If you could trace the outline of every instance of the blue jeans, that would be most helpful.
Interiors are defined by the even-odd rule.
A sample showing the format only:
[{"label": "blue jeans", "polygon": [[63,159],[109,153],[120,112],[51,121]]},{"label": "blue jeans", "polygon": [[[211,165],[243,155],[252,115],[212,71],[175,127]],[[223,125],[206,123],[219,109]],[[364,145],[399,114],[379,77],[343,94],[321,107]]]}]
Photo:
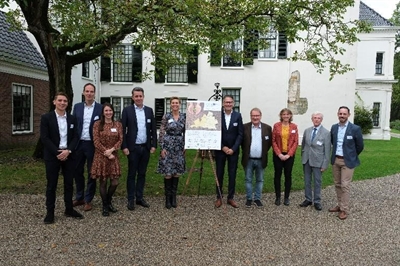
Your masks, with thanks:
[{"label": "blue jeans", "polygon": [[253,185],[252,183],[253,173],[255,173],[255,179],[254,200],[261,200],[262,189],[263,189],[264,170],[262,167],[262,163],[261,159],[253,159],[249,158],[248,163],[245,169],[245,175],[246,195],[246,199],[248,200],[252,200],[253,198]]}]

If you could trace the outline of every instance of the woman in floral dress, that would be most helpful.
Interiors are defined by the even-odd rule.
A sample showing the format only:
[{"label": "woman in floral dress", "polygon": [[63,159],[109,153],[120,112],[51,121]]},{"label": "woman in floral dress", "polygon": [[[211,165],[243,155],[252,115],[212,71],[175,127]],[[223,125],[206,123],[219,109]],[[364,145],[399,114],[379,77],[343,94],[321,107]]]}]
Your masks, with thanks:
[{"label": "woman in floral dress", "polygon": [[[93,129],[93,137],[95,150],[91,173],[92,178],[96,179],[100,179],[100,192],[103,204],[102,215],[105,216],[109,216],[109,212],[117,212],[117,210],[112,204],[112,198],[119,183],[119,178],[121,174],[120,163],[118,155],[118,149],[119,151],[123,139],[122,126],[120,122],[114,121],[114,110],[112,105],[106,102],[103,106],[102,115],[100,121],[95,122]],[[107,190],[107,180],[110,180],[110,184]]]},{"label": "woman in floral dress", "polygon": [[177,188],[179,182],[179,178],[185,171],[185,160],[184,139],[186,118],[185,114],[180,113],[181,100],[177,97],[172,97],[170,100],[171,112],[164,115],[162,119],[159,135],[159,142],[161,149],[160,158],[159,156],[158,173],[164,174],[164,183],[166,200],[165,207],[169,209],[172,207],[176,208],[177,206],[176,198]]}]

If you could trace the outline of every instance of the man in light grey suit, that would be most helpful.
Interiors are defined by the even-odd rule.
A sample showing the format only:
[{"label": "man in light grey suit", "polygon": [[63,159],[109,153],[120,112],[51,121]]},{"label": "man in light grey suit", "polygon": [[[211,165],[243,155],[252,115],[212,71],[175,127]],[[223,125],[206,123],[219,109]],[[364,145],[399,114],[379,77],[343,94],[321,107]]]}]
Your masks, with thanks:
[{"label": "man in light grey suit", "polygon": [[[300,205],[300,207],[306,207],[314,203],[315,209],[319,211],[322,210],[321,197],[322,171],[323,172],[328,168],[331,148],[331,143],[330,132],[321,125],[323,118],[323,114],[319,112],[314,112],[311,117],[313,124],[313,126],[305,130],[302,139],[302,159],[305,187],[305,200]],[[311,187],[312,175],[314,178],[314,196],[312,199],[312,185]]]}]

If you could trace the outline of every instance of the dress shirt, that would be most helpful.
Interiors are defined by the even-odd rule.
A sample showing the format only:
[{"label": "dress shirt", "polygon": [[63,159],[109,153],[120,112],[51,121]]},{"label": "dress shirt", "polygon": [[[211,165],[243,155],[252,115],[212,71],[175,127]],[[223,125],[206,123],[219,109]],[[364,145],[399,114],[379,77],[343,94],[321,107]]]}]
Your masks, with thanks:
[{"label": "dress shirt", "polygon": [[[313,127],[313,130],[311,132],[311,138],[312,142],[313,140],[312,136],[314,135],[314,139],[317,134],[321,126],[321,125],[317,127]],[[314,133],[314,129],[316,129],[315,132],[315,136]]]},{"label": "dress shirt", "polygon": [[95,102],[94,101],[91,105],[87,105],[85,101],[84,104],[84,112],[82,130],[80,139],[83,140],[91,140],[89,130],[91,122],[91,119],[92,117],[95,104]]},{"label": "dress shirt", "polygon": [[261,129],[261,125],[260,123],[257,127],[252,124],[251,131],[252,136],[251,140],[250,151],[250,158],[261,158],[262,156],[262,142]]},{"label": "dress shirt", "polygon": [[345,122],[347,123],[343,126],[339,124],[338,127],[337,144],[336,155],[341,156],[343,156],[343,148],[344,136],[347,128],[348,122]]},{"label": "dress shirt", "polygon": [[230,114],[226,114],[224,111],[226,126],[226,128],[229,129],[230,119],[231,121],[231,117],[232,111]]},{"label": "dress shirt", "polygon": [[136,144],[144,144],[147,142],[146,125],[146,121],[145,112],[144,110],[145,106],[144,106],[141,108],[137,107],[139,106],[133,105],[135,106],[135,110],[137,122],[138,131],[137,133]]},{"label": "dress shirt", "polygon": [[60,139],[59,148],[62,149],[66,149],[67,147],[67,131],[68,133],[67,115],[65,111],[64,115],[58,115],[56,111],[55,112],[58,124],[59,129]]}]

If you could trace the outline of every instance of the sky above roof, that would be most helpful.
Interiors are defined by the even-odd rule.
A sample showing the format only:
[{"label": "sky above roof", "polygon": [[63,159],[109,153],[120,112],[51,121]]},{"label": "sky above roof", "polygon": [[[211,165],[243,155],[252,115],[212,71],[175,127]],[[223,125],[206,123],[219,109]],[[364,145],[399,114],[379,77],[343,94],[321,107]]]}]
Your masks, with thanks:
[{"label": "sky above roof", "polygon": [[366,5],[373,9],[386,19],[390,19],[396,7],[396,4],[400,2],[400,0],[362,0]]}]

